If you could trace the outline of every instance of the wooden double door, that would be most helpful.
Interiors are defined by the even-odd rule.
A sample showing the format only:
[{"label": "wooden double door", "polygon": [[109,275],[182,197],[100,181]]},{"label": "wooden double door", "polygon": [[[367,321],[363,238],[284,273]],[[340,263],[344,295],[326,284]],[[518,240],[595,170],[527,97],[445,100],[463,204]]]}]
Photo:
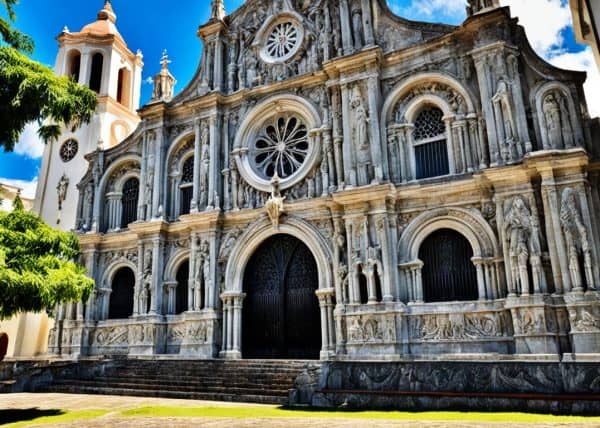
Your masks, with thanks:
[{"label": "wooden double door", "polygon": [[315,294],[318,287],[318,272],[316,262],[311,252],[306,245],[296,238],[289,235],[281,234],[269,238],[257,249],[245,268],[243,288],[246,295],[243,303],[242,328],[242,353],[244,358],[277,359],[318,359],[321,343],[320,314],[318,299]]}]

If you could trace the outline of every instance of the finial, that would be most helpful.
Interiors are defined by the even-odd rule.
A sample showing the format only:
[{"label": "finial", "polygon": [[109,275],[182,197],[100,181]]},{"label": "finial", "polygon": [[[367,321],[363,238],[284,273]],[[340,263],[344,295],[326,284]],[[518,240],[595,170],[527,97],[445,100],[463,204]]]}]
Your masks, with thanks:
[{"label": "finial", "polygon": [[98,14],[98,20],[109,20],[113,23],[115,23],[117,18],[115,13],[112,7],[111,1],[109,0],[105,0],[104,6],[103,7]]},{"label": "finial", "polygon": [[223,0],[212,0],[211,5],[211,19],[222,20],[225,16],[225,9]]},{"label": "finial", "polygon": [[161,64],[163,69],[167,69],[168,68],[168,64],[172,63],[171,62],[168,57],[167,49],[164,49],[162,55],[160,63]]}]

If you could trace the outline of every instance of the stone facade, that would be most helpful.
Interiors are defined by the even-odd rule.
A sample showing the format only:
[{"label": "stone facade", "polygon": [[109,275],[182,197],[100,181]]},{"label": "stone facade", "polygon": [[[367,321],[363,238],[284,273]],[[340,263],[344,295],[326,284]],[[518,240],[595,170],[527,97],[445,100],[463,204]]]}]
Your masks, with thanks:
[{"label": "stone facade", "polygon": [[[140,110],[142,121],[132,135],[115,147],[88,154],[89,168],[81,183],[76,225],[80,234],[83,262],[98,285],[88,302],[59,308],[50,340],[51,352],[62,355],[139,354],[175,354],[204,358],[241,358],[246,265],[265,239],[285,233],[299,239],[311,250],[316,264],[322,359],[396,358],[409,355],[531,354],[535,358],[559,358],[564,355],[600,353],[599,188],[598,140],[590,131],[582,86],[585,74],[553,68],[533,52],[520,25],[495,1],[472,1],[467,19],[460,27],[412,22],[393,15],[382,0],[353,0],[305,2],[288,0],[251,0],[227,17],[221,1],[214,0],[212,19],[198,30],[204,46],[200,68],[191,83],[172,99],[174,79],[164,63],[152,101]],[[130,272],[131,300],[118,300],[114,285],[126,283],[124,270]],[[129,306],[121,319],[116,307]],[[187,277],[181,279],[182,266],[187,263]]]}]

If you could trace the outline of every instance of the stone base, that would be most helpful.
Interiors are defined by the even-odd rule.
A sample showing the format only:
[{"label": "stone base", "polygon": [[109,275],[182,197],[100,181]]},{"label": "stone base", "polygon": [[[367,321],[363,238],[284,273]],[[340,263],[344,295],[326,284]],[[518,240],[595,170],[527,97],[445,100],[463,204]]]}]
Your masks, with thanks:
[{"label": "stone base", "polygon": [[528,411],[570,414],[600,414],[600,362],[592,363],[544,361],[495,360],[491,358],[486,361],[416,361],[394,362],[362,362],[340,361],[323,363],[319,383],[312,398],[312,406],[333,408],[340,406],[359,409],[442,410],[454,409],[477,411]]},{"label": "stone base", "polygon": [[600,294],[596,291],[590,291],[585,293],[581,292],[575,292],[567,293],[564,297],[569,315],[570,327],[570,336],[573,353],[578,354],[598,353],[600,349]]}]

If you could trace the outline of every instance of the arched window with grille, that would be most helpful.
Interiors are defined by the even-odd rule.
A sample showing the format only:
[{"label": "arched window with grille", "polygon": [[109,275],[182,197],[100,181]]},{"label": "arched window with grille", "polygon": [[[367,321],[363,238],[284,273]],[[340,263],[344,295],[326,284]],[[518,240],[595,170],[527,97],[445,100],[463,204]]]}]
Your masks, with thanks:
[{"label": "arched window with grille", "polygon": [[479,299],[476,269],[472,261],[473,251],[470,243],[462,234],[450,229],[441,229],[434,232],[424,240],[419,249],[419,259],[423,262],[422,277],[424,298],[425,302],[467,301]]},{"label": "arched window with grille", "polygon": [[182,174],[180,184],[180,215],[189,214],[191,207],[191,201],[193,197],[193,185],[194,163],[194,157],[190,157],[183,163]]},{"label": "arched window with grille", "polygon": [[123,186],[122,195],[122,205],[121,228],[127,228],[127,226],[137,220],[137,215],[139,191],[139,182],[137,178],[129,178]]},{"label": "arched window with grille", "polygon": [[444,115],[441,109],[431,105],[428,105],[419,112],[414,123],[414,132],[413,137],[416,174],[416,179],[420,179],[448,175],[450,170],[449,166],[447,142],[446,126],[443,120]]}]

